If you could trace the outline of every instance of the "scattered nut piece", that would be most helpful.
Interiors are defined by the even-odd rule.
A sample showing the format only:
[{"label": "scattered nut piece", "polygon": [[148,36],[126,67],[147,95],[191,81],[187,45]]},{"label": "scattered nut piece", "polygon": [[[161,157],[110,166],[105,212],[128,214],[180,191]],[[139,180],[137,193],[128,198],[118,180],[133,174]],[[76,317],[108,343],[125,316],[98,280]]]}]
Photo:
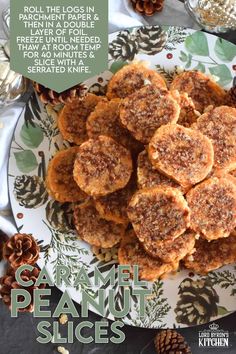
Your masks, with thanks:
[{"label": "scattered nut piece", "polygon": [[65,324],[68,322],[68,318],[67,314],[61,314],[60,318],[59,319],[60,324],[64,325]]},{"label": "scattered nut piece", "polygon": [[59,353],[64,354],[69,354],[69,351],[63,347],[59,346],[57,349]]}]

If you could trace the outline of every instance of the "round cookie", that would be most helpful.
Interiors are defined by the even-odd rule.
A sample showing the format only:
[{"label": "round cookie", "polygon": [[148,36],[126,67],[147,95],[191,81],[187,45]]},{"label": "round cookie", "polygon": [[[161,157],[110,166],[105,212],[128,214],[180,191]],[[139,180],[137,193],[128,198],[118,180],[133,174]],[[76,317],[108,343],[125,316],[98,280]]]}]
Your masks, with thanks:
[{"label": "round cookie", "polygon": [[180,191],[175,188],[158,186],[154,188],[140,190],[135,193],[130,202],[127,210],[129,219],[140,242],[144,244],[146,250],[156,248],[163,244],[163,241],[174,241],[179,236],[184,233],[189,226],[190,212],[186,201]]},{"label": "round cookie", "polygon": [[236,186],[236,177],[235,170],[230,172],[230,173],[223,170],[213,170],[213,172],[210,176],[209,174],[209,178],[212,177],[216,177],[221,178],[223,177],[227,179],[232,181],[232,184],[233,182]]},{"label": "round cookie", "polygon": [[77,156],[75,161],[73,174],[76,182],[81,189],[89,195],[96,197],[106,195],[126,186],[131,176],[132,170],[132,161],[130,152],[125,148],[110,137],[100,136],[96,139],[90,139],[81,145],[80,145]]},{"label": "round cookie", "polygon": [[148,68],[144,65],[140,63],[133,63],[125,66],[116,73],[114,75],[111,79],[108,84],[107,95],[108,99],[119,98],[124,98],[140,89],[148,83],[155,85],[156,87],[166,89],[166,85],[165,81],[161,75],[155,71]]},{"label": "round cookie", "polygon": [[145,243],[143,243],[143,246],[146,251],[150,256],[159,258],[164,262],[169,262],[173,263],[178,262],[184,258],[187,255],[191,254],[192,251],[193,253],[196,237],[196,233],[190,230],[187,230],[187,231],[178,237],[173,241],[169,241],[165,242],[165,241],[157,247],[153,245],[149,245],[147,248]]},{"label": "round cookie", "polygon": [[205,181],[204,181],[193,188],[187,193],[187,199],[189,207],[191,211],[190,216],[190,226],[195,232],[200,233],[208,240],[212,240],[224,237],[228,237],[231,232],[233,231],[236,226],[236,185],[230,179],[223,177],[219,178],[213,177]]},{"label": "round cookie", "polygon": [[150,281],[154,281],[172,271],[175,271],[178,267],[178,262],[173,264],[171,263],[164,263],[159,259],[155,259],[149,256],[144,250],[138,240],[133,230],[128,230],[125,234],[121,241],[120,247],[118,251],[118,261],[120,265],[131,265],[131,273],[133,272],[132,265],[138,265],[139,269],[139,278],[145,280]]},{"label": "round cookie", "polygon": [[180,114],[177,123],[186,127],[190,127],[197,119],[200,115],[200,113],[196,111],[195,106],[192,99],[189,97],[187,93],[180,93],[176,90],[172,91],[170,91],[172,95],[179,105],[180,107]]},{"label": "round cookie", "polygon": [[210,242],[201,238],[196,241],[195,248],[195,252],[188,256],[184,259],[184,263],[185,267],[192,270],[197,273],[204,275],[211,271],[219,268],[224,265],[230,264],[236,262],[236,237],[232,235],[226,238],[222,239],[215,240]]},{"label": "round cookie", "polygon": [[89,93],[82,99],[78,99],[80,98],[75,99],[70,103],[66,104],[62,109],[59,114],[58,121],[58,127],[62,135],[63,139],[75,144],[79,145],[87,140],[86,123],[87,118],[94,109],[99,102],[106,99]]},{"label": "round cookie", "polygon": [[127,207],[130,200],[136,188],[133,182],[134,181],[130,181],[126,187],[108,195],[96,198],[94,202],[96,208],[99,213],[104,219],[109,220],[126,225],[128,225],[129,222],[127,214]]},{"label": "round cookie", "polygon": [[[236,170],[232,171],[231,172],[231,173],[226,175],[226,178],[230,179],[235,185],[236,187]],[[232,233],[232,234],[236,235],[236,228]]]},{"label": "round cookie", "polygon": [[145,144],[149,142],[157,129],[161,126],[170,123],[176,123],[179,117],[180,112],[180,108],[177,102],[169,92],[165,90],[161,90],[153,85],[147,85],[123,100],[120,106],[120,121],[131,133],[135,138]]},{"label": "round cookie", "polygon": [[168,124],[170,125],[163,126],[158,129],[150,142],[148,150],[150,160],[154,167],[158,169],[163,173],[177,181],[178,183],[187,188],[203,180],[211,171],[214,160],[214,153],[211,141],[199,131],[190,129],[176,124]]},{"label": "round cookie", "polygon": [[94,110],[87,119],[86,126],[88,137],[94,139],[101,135],[109,136],[128,149],[132,152],[137,153],[142,150],[143,147],[141,143],[134,139],[131,135],[121,124],[119,119],[120,107],[121,99],[114,99],[110,101],[102,101],[98,103]]},{"label": "round cookie", "polygon": [[192,99],[194,103],[196,110],[203,114],[205,108],[210,105],[216,106],[220,106],[224,101],[226,93],[217,83],[204,74],[198,71],[186,71],[176,76],[170,86],[170,90],[178,90],[180,93],[187,92]]},{"label": "round cookie", "polygon": [[177,182],[161,173],[156,169],[154,168],[149,159],[148,154],[146,150],[144,150],[138,155],[137,166],[137,173],[138,187],[139,189],[150,188],[155,187],[160,185],[163,186],[168,186],[173,187],[178,189],[184,194],[186,193],[188,189],[187,190],[178,184]]},{"label": "round cookie", "polygon": [[229,107],[225,106],[221,106],[211,110],[199,117],[197,121],[193,126],[193,128],[198,130],[208,137],[212,142],[214,150],[214,156],[215,160],[214,165],[216,169],[222,169],[226,171],[232,170],[236,168],[236,108]]},{"label": "round cookie", "polygon": [[79,187],[75,182],[73,178],[73,173],[74,163],[76,156],[78,152],[78,147],[72,147],[58,152],[50,161],[48,167],[46,181],[46,186],[49,194],[56,200],[62,203],[67,202],[77,202],[85,199],[86,195]]},{"label": "round cookie", "polygon": [[125,231],[125,227],[123,225],[114,223],[114,222],[103,219],[99,214],[91,201],[86,201],[85,203],[74,205],[74,221],[78,236],[91,245],[98,247],[107,248],[111,248],[119,242]]}]

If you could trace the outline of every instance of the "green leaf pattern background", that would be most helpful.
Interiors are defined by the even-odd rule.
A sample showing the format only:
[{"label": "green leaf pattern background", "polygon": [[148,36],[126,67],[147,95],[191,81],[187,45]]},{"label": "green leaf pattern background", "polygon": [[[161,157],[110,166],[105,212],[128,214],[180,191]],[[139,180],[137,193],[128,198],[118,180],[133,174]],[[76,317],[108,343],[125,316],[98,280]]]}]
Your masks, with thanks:
[{"label": "green leaf pattern background", "polygon": [[230,62],[235,59],[236,55],[236,46],[220,38],[215,41],[214,52],[216,59],[211,55],[209,48],[209,43],[206,34],[200,31],[197,31],[185,39],[185,51],[181,51],[179,59],[183,62],[185,69],[188,69],[194,65],[193,69],[198,70],[204,73],[206,72],[206,64],[207,64],[210,74],[214,76],[215,81],[216,81],[222,86],[226,86],[231,83],[233,78],[230,70],[227,65],[221,62]]},{"label": "green leaf pattern background", "polygon": [[[38,239],[42,252],[39,262],[41,267],[46,264],[51,275],[55,273],[56,265],[65,264],[71,269],[71,281],[82,265],[88,270],[91,281],[93,278],[94,266],[98,266],[101,272],[105,274],[117,262],[113,261],[106,263],[98,260],[87,244],[78,239],[71,227],[71,212],[69,207],[65,205],[61,209],[57,202],[50,200],[46,194],[42,192],[42,185],[46,172],[46,167],[51,157],[59,150],[67,148],[70,144],[62,140],[56,124],[58,107],[45,106],[38,101],[37,97],[33,94],[19,120],[12,143],[9,164],[9,186],[11,202],[17,225],[22,232],[31,233]],[[142,51],[134,53],[134,46],[131,54],[138,60],[150,61],[152,67],[163,75],[169,83],[175,74],[184,69],[195,69],[212,75],[226,88],[231,86],[234,72],[232,68],[236,55],[236,46],[214,36],[180,27],[159,27],[152,26],[150,44],[146,29],[141,31],[143,35],[142,40],[139,44]],[[132,297],[132,309],[129,315],[124,319],[125,323],[135,326],[154,328],[178,326],[185,327],[186,323],[177,323],[176,318],[177,304],[180,299],[179,287],[189,276],[188,271],[181,271],[163,281],[149,282],[148,286],[152,291],[152,295],[148,300],[146,306],[146,314],[145,318],[139,318],[137,303],[137,298]],[[209,274],[208,278],[214,291],[220,296],[217,303],[218,315],[212,319],[223,316],[236,308],[236,268],[230,266]],[[98,90],[104,92],[108,81],[120,68],[130,62],[131,58],[124,61],[114,59],[109,55],[110,70],[89,80],[85,83],[89,90]],[[120,42],[116,41],[120,33],[110,35],[113,50],[118,42],[120,51],[125,47],[127,53],[129,53],[129,42],[125,43],[125,38],[132,41],[132,46],[137,29],[131,29],[123,32]],[[157,52],[153,45],[153,39],[157,40],[156,35],[156,30],[162,33],[162,52]],[[123,304],[123,289],[116,284],[116,302],[117,308],[121,308]],[[80,302],[81,298],[80,292],[81,288],[69,288],[69,292],[75,301]],[[28,199],[31,191],[36,201],[28,206],[22,199],[26,195]],[[95,297],[97,289],[83,288]],[[17,183],[18,201],[14,194],[14,183],[17,179]],[[193,284],[199,279],[206,279],[195,274],[192,279]],[[112,318],[109,313],[106,302],[106,317]],[[28,190],[32,185],[36,188],[35,192]],[[18,181],[25,181],[25,191],[22,185]],[[24,218],[18,219],[17,214],[22,214]],[[104,290],[108,291],[110,285],[106,285]],[[42,199],[38,193],[42,193]]]}]

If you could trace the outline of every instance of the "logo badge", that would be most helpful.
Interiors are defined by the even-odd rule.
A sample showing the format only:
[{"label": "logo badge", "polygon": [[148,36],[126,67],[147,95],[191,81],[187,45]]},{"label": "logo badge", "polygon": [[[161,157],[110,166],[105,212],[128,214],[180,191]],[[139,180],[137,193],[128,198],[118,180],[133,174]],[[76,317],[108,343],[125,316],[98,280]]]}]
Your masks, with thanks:
[{"label": "logo badge", "polygon": [[224,330],[219,329],[219,325],[213,322],[209,325],[209,329],[206,329],[202,331],[199,331],[199,347],[202,348],[225,348],[229,347],[229,332]]}]

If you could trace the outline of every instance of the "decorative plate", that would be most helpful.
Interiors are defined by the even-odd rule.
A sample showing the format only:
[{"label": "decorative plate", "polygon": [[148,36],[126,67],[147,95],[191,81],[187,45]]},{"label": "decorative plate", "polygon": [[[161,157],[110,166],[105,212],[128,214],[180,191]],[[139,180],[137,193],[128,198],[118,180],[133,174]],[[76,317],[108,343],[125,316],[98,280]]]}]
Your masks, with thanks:
[{"label": "decorative plate", "polygon": [[[19,231],[32,234],[38,239],[42,251],[39,263],[40,268],[46,264],[50,273],[54,274],[56,265],[67,265],[71,270],[71,281],[75,276],[82,264],[87,270],[92,281],[94,265],[98,267],[101,272],[107,272],[116,262],[114,255],[110,253],[106,257],[107,263],[103,259],[105,254],[94,254],[89,245],[77,239],[71,225],[71,211],[68,204],[61,205],[50,199],[44,185],[45,175],[49,159],[56,151],[67,147],[68,143],[62,140],[56,125],[56,118],[57,112],[49,105],[45,106],[41,104],[33,94],[18,121],[11,147],[9,165],[9,189],[12,208]],[[173,74],[184,69],[196,69],[211,75],[224,87],[230,88],[236,68],[236,46],[226,41],[211,35],[181,27],[167,27],[151,26],[126,30],[110,35],[109,58],[109,70],[85,82],[91,92],[104,93],[107,82],[115,72],[121,68],[124,64],[133,60],[141,60],[150,61],[151,67],[165,76],[169,82],[172,78]],[[201,277],[183,270],[167,279],[147,284],[152,290],[152,296],[147,300],[145,317],[140,319],[135,297],[132,297],[132,308],[130,314],[122,320],[129,325],[151,328],[170,327],[184,327],[206,323],[226,315],[236,310],[236,265],[231,265]],[[123,306],[123,289],[115,285],[117,309]],[[77,303],[81,301],[80,288],[68,288],[71,296]],[[97,289],[93,288],[84,289],[89,292],[95,294]],[[105,316],[112,319],[111,315],[107,309]]]}]

